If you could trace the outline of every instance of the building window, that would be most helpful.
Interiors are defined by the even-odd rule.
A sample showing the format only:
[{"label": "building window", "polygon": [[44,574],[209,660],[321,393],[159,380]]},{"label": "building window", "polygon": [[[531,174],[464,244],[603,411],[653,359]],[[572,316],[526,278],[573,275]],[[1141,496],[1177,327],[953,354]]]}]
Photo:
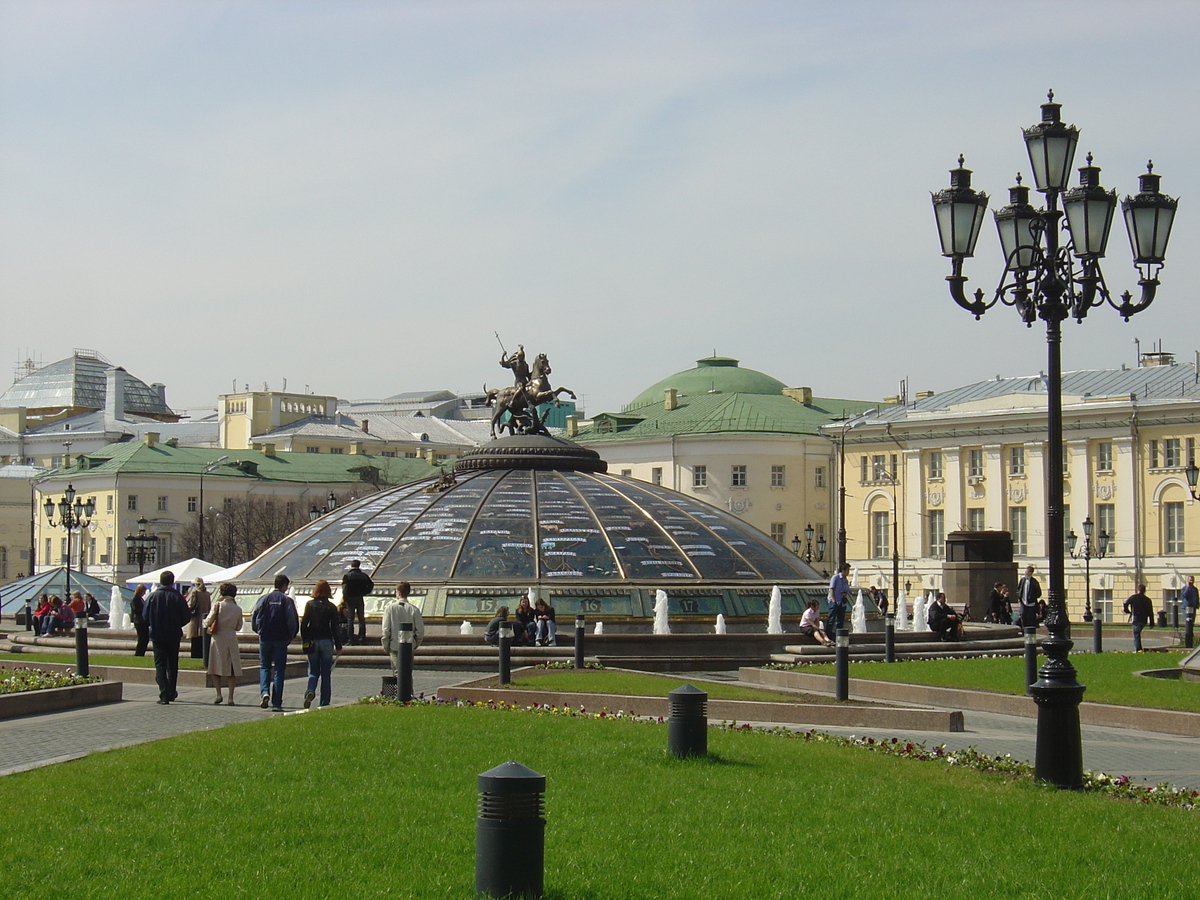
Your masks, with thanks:
[{"label": "building window", "polygon": [[968,451],[968,469],[967,473],[969,477],[980,477],[984,475],[983,458],[983,453],[982,449],[972,449]]},{"label": "building window", "polygon": [[622,477],[628,477],[626,478],[632,477],[632,469],[621,469],[620,473]]},{"label": "building window", "polygon": [[51,557],[52,543],[52,538],[45,538],[44,545],[44,565],[51,565],[52,561]]},{"label": "building window", "polygon": [[100,556],[100,565],[108,565],[113,558],[112,554],[113,548],[113,537],[108,535],[105,539],[105,552]]},{"label": "building window", "polygon": [[826,488],[825,471],[825,467],[814,467],[814,488]]},{"label": "building window", "polygon": [[814,546],[825,544],[827,547],[826,529],[826,525],[823,523],[816,524],[814,529],[815,533]]},{"label": "building window", "polygon": [[693,488],[707,488],[707,469],[705,465],[697,465],[693,467],[693,475],[692,484]]},{"label": "building window", "polygon": [[1009,454],[1009,474],[1012,476],[1025,476],[1025,447],[1011,447]]},{"label": "building window", "polygon": [[67,538],[64,537],[60,539],[60,562],[64,563],[64,564],[68,562],[67,556],[68,550]]},{"label": "building window", "polygon": [[89,565],[96,565],[97,547],[97,542],[93,539],[89,544]]},{"label": "building window", "polygon": [[59,455],[51,456],[51,468],[57,468],[61,467],[62,463],[63,457]]},{"label": "building window", "polygon": [[871,456],[871,480],[876,483],[887,480],[887,476],[886,457],[881,454]]},{"label": "building window", "polygon": [[1107,553],[1112,555],[1116,555],[1115,544],[1116,525],[1114,504],[1096,504],[1096,529],[1094,533],[1098,540],[1100,534],[1107,534],[1109,543]]},{"label": "building window", "polygon": [[386,450],[382,451],[381,455],[386,458],[392,458],[396,457],[396,451],[392,450],[390,451]]},{"label": "building window", "polygon": [[929,453],[928,466],[928,477],[931,479],[939,479],[943,478],[943,454],[939,451],[933,451]]},{"label": "building window", "polygon": [[110,513],[114,511],[114,495],[111,494],[106,496],[106,511]]},{"label": "building window", "polygon": [[860,483],[865,484],[868,480],[868,457],[864,455],[860,459]]},{"label": "building window", "polygon": [[930,510],[928,514],[928,555],[933,558],[943,558],[945,553],[945,515],[943,510]]},{"label": "building window", "polygon": [[967,531],[981,531],[985,530],[984,508],[969,508],[966,510],[967,516]]},{"label": "building window", "polygon": [[747,486],[746,465],[733,465],[731,468],[731,487],[739,488],[743,488]]},{"label": "building window", "polygon": [[1163,467],[1168,468],[1176,468],[1182,466],[1181,440],[1177,438],[1163,440]]},{"label": "building window", "polygon": [[306,453],[320,453],[320,448],[316,446],[306,446]]},{"label": "building window", "polygon": [[1065,443],[1062,447],[1062,470],[1064,475],[1069,474],[1070,462],[1070,455],[1068,446]]},{"label": "building window", "polygon": [[770,538],[782,546],[786,542],[786,523],[770,523]]},{"label": "building window", "polygon": [[168,496],[159,496],[157,500],[157,507],[158,511],[163,512],[168,511]]},{"label": "building window", "polygon": [[1092,603],[1093,611],[1098,620],[1102,622],[1113,622],[1113,593],[1111,589],[1093,589],[1092,595]]},{"label": "building window", "polygon": [[655,485],[662,485],[663,473],[662,467],[652,467],[652,483]]},{"label": "building window", "polygon": [[189,496],[187,499],[187,512],[192,513],[197,512],[198,506],[198,498],[195,496]]},{"label": "building window", "polygon": [[871,513],[871,558],[887,558],[890,554],[890,530],[889,513],[885,511]]},{"label": "building window", "polygon": [[1149,443],[1150,468],[1154,469],[1159,468],[1159,446],[1157,440],[1151,440]]},{"label": "building window", "polygon": [[127,511],[138,511],[138,499],[137,495],[127,495]]},{"label": "building window", "polygon": [[[1066,535],[1070,532],[1071,510],[1070,504],[1064,504],[1063,509],[1063,520],[1064,554],[1069,555],[1071,549],[1067,546],[1066,539]],[[1049,535],[1049,521],[1047,516],[1047,535]]]},{"label": "building window", "polygon": [[771,479],[770,486],[774,488],[781,488],[785,487],[785,466],[781,465],[771,465]]},{"label": "building window", "polygon": [[1184,504],[1180,502],[1165,502],[1163,506],[1163,553],[1168,554],[1184,554]]},{"label": "building window", "polygon": [[1028,556],[1028,532],[1027,507],[1009,507],[1008,524],[1013,543],[1013,556]]},{"label": "building window", "polygon": [[338,447],[332,447],[329,452],[335,455],[340,455],[344,453],[344,448]]},{"label": "building window", "polygon": [[1096,466],[1098,471],[1105,472],[1109,472],[1113,471],[1113,446],[1111,442],[1099,442],[1097,446]]}]

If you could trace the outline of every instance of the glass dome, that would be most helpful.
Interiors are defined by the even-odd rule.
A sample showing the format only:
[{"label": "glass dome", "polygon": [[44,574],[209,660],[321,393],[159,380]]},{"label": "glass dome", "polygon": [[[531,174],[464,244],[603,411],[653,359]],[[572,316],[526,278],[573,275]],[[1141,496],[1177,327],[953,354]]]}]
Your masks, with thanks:
[{"label": "glass dome", "polygon": [[[401,580],[410,581],[416,595],[440,594],[439,604],[423,604],[425,612],[448,615],[487,609],[445,600],[445,596],[514,595],[534,586],[560,596],[564,587],[593,589],[571,594],[631,598],[628,603],[607,604],[619,614],[643,615],[639,596],[615,588],[637,588],[653,597],[655,590],[719,586],[765,596],[774,584],[791,586],[784,611],[798,615],[802,607],[796,587],[803,584],[824,596],[822,576],[768,537],[731,514],[677,492],[626,477],[609,476],[595,454],[569,442],[550,438],[505,438],[460,459],[455,476],[412,483],[374,494],[328,513],[266,551],[245,569],[238,581],[267,583],[280,571],[302,586],[323,578],[337,584],[351,560],[360,559],[382,593]],[[696,605],[694,611],[741,613],[737,603],[728,600]],[[562,447],[571,447],[572,459],[554,455]],[[750,611],[761,615],[764,605],[756,599]],[[512,454],[514,445],[525,446],[529,455]],[[593,463],[581,462],[576,451],[595,458]]]}]

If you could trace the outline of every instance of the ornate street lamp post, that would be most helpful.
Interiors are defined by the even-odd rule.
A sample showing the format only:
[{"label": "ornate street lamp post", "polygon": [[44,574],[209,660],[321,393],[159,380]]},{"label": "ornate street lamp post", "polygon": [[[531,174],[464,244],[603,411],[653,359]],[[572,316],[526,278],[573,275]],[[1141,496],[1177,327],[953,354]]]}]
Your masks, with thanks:
[{"label": "ornate street lamp post", "polygon": [[[66,552],[64,561],[66,581],[66,601],[70,601],[71,588],[70,584],[71,564],[71,538],[73,530],[78,529],[82,531],[89,523],[95,512],[95,498],[89,498],[86,502],[76,496],[75,490],[70,483],[57,505],[49,496],[44,502],[44,511],[50,528],[62,527],[66,533]],[[56,506],[59,518],[58,522],[54,521]],[[82,535],[80,545],[82,546]]]},{"label": "ornate street lamp post", "polygon": [[205,521],[204,488],[204,475],[213,473],[228,459],[228,455],[223,455],[201,469],[199,477],[199,515],[198,526],[199,530],[198,543],[198,558],[205,559],[205,537],[204,533]]},{"label": "ornate street lamp post", "polygon": [[144,574],[144,567],[147,560],[151,558],[157,547],[157,537],[147,533],[147,521],[144,516],[138,519],[138,532],[134,534],[127,534],[125,538],[126,547],[129,555],[136,559],[139,569],[139,575]]},{"label": "ornate street lamp post", "polygon": [[1093,611],[1090,602],[1091,597],[1090,586],[1090,562],[1092,558],[1102,559],[1106,555],[1110,538],[1107,531],[1101,531],[1095,544],[1092,540],[1094,525],[1089,515],[1083,522],[1084,542],[1078,553],[1075,549],[1079,539],[1072,529],[1066,537],[1067,548],[1073,558],[1083,558],[1085,562],[1085,611],[1083,616],[1084,622],[1093,622],[1093,653],[1100,653],[1102,649],[1102,618],[1099,608]]},{"label": "ornate street lamp post", "polygon": [[336,497],[331,489],[326,499],[326,504],[324,508],[319,508],[314,505],[311,509],[309,515],[311,521],[315,521],[322,516],[334,511],[339,505]]},{"label": "ornate street lamp post", "polygon": [[1084,689],[1067,657],[1072,644],[1065,610],[1061,369],[1061,322],[1070,316],[1081,322],[1091,308],[1107,301],[1125,320],[1148,307],[1154,298],[1178,201],[1159,192],[1159,178],[1151,169],[1140,177],[1140,193],[1121,202],[1142,293],[1136,303],[1128,291],[1114,301],[1100,270],[1116,205],[1116,193],[1103,189],[1089,153],[1086,166],[1080,168],[1080,186],[1066,189],[1080,131],[1062,122],[1052,91],[1042,109],[1042,121],[1023,132],[1037,190],[1045,196],[1045,208],[1037,209],[1029,203],[1029,188],[1019,183],[1010,190],[1010,204],[994,213],[1006,267],[990,301],[981,288],[967,298],[962,261],[972,256],[987,206],[987,195],[972,189],[961,155],[958,168],[951,171],[951,187],[932,195],[943,255],[952,260],[952,273],[947,278],[954,301],[978,318],[998,302],[1014,307],[1028,327],[1039,317],[1046,322],[1048,351],[1046,488],[1047,502],[1048,610],[1046,620],[1049,636],[1043,643],[1046,660],[1031,691],[1039,707],[1035,775],[1064,788],[1082,785],[1082,755],[1078,708]]},{"label": "ornate street lamp post", "polygon": [[[803,531],[805,551],[803,557],[806,563],[811,563],[813,559],[813,538],[816,530],[809,523]],[[822,562],[827,544],[823,534],[816,541],[817,553],[816,560]],[[794,555],[800,556],[801,538],[796,534],[791,542]]]}]

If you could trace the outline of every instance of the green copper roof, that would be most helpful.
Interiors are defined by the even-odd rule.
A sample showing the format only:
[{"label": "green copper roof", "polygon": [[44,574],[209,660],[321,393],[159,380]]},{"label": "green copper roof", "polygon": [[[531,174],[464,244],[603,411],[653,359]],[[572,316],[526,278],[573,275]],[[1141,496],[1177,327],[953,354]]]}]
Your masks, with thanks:
[{"label": "green copper roof", "polygon": [[788,386],[774,378],[756,370],[739,367],[739,360],[726,357],[714,356],[697,360],[696,367],[679,372],[654,384],[642,392],[625,407],[626,412],[653,404],[662,405],[666,389],[673,388],[681,395],[687,395],[692,398],[713,392],[771,395],[779,395]]},{"label": "green copper roof", "polygon": [[309,483],[356,483],[377,481],[388,484],[401,484],[436,474],[437,468],[425,460],[360,454],[324,454],[281,452],[272,457],[260,451],[178,447],[159,442],[151,448],[144,441],[111,444],[74,460],[70,467],[56,470],[49,478],[66,479],[83,474],[140,474],[197,475],[223,456],[228,456],[208,476],[254,477],[269,481]]},{"label": "green copper roof", "polygon": [[661,438],[676,435],[729,433],[818,434],[820,427],[845,415],[855,415],[877,407],[882,404],[863,401],[815,398],[808,406],[783,394],[738,393],[704,394],[694,396],[681,396],[675,410],[666,410],[661,398],[656,405],[627,409],[621,414],[601,414],[596,416],[591,426],[581,431],[575,439],[580,444],[606,441]]}]

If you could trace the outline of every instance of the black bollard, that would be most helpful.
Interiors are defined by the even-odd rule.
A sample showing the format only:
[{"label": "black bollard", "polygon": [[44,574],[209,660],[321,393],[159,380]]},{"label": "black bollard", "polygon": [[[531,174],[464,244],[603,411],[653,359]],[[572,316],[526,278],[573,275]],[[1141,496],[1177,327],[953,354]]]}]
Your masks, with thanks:
[{"label": "black bollard", "polygon": [[1038,650],[1036,636],[1036,627],[1027,625],[1024,629],[1025,647],[1024,659],[1025,663],[1025,680],[1028,694],[1028,687],[1037,681],[1037,664]]},{"label": "black bollard", "polygon": [[1180,601],[1176,599],[1171,602],[1172,612],[1171,611],[1172,628],[1175,632],[1179,630],[1180,609]]},{"label": "black bollard", "polygon": [[33,631],[33,617],[32,615],[33,611],[29,600],[27,600],[24,607],[25,629],[27,631]]},{"label": "black bollard", "polygon": [[707,693],[688,684],[669,692],[668,752],[676,757],[703,756],[707,754]]},{"label": "black bollard", "polygon": [[892,612],[885,615],[886,622],[885,629],[885,662],[891,663],[895,661],[895,640],[894,642],[895,628],[894,624],[895,616]]},{"label": "black bollard", "polygon": [[211,650],[212,635],[206,631],[202,636],[202,657],[204,668],[207,670],[209,662],[209,657]]},{"label": "black bollard", "polygon": [[1184,635],[1184,643],[1186,648],[1190,649],[1193,647],[1194,633],[1194,615],[1191,611],[1185,616]]},{"label": "black bollard", "polygon": [[398,666],[397,683],[398,701],[405,704],[413,699],[413,622],[401,622],[397,660]]},{"label": "black bollard", "polygon": [[75,636],[76,670],[78,675],[85,677],[89,675],[87,620],[86,614],[76,614],[75,621]]},{"label": "black bollard", "polygon": [[1166,610],[1160,608],[1157,613],[1156,619],[1157,627],[1164,628],[1167,626]]},{"label": "black bollard", "polygon": [[574,669],[583,669],[585,665],[584,645],[585,641],[585,616],[576,614],[575,619],[574,658]]},{"label": "black bollard", "polygon": [[1103,651],[1103,647],[1102,624],[1101,617],[1097,614],[1093,620],[1093,654],[1101,654]]},{"label": "black bollard", "polygon": [[510,761],[477,776],[478,804],[475,847],[475,897],[517,897],[539,898],[543,894],[545,822],[543,815],[543,799],[546,781],[544,776],[514,761]]},{"label": "black bollard", "polygon": [[836,698],[840,703],[848,700],[848,686],[849,638],[849,631],[844,628],[839,628],[836,633],[835,644],[835,672]]},{"label": "black bollard", "polygon": [[511,635],[506,633],[506,630],[502,624],[498,637],[499,661],[499,667],[498,680],[500,684],[509,684],[511,681]]}]

